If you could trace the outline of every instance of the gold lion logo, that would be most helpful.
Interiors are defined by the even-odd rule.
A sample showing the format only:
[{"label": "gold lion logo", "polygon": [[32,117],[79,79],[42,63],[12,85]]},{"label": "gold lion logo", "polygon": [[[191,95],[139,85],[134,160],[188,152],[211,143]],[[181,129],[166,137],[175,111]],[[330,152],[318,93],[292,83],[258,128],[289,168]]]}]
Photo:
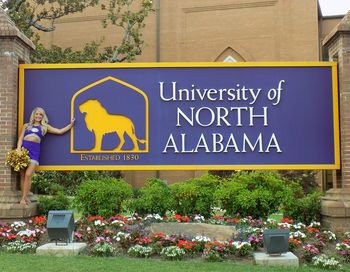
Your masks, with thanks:
[{"label": "gold lion logo", "polygon": [[125,143],[125,134],[129,136],[133,144],[131,151],[139,151],[139,147],[138,142],[145,145],[146,141],[143,139],[138,139],[135,132],[135,128],[132,120],[128,117],[123,115],[115,114],[110,114],[101,104],[98,100],[88,100],[78,106],[81,113],[85,113],[85,122],[88,130],[94,133],[95,139],[95,147],[90,151],[98,152],[102,150],[102,139],[105,134],[114,132],[119,136],[120,141],[116,148],[111,151],[120,151]]}]

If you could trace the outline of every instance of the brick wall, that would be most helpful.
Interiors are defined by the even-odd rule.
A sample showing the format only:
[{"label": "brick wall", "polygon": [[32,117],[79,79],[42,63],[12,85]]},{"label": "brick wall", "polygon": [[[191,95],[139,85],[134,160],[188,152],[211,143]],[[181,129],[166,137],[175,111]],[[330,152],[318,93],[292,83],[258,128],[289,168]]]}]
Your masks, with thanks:
[{"label": "brick wall", "polygon": [[336,231],[350,231],[350,75],[350,11],[323,41],[324,48],[328,53],[329,59],[338,62],[339,91],[340,127],[341,169],[337,173],[336,188],[329,190],[322,200],[322,222],[324,226]]},{"label": "brick wall", "polygon": [[331,47],[330,53],[331,53],[330,57],[334,59],[336,58],[338,62],[339,76],[339,94],[340,120],[340,125],[341,129],[340,133],[341,141],[341,173],[338,177],[338,182],[341,188],[350,188],[350,84],[349,80],[350,70],[350,24],[349,26],[349,33],[346,35],[340,35],[337,41]]},{"label": "brick wall", "polygon": [[15,147],[17,142],[18,94],[18,65],[21,63],[28,63],[31,50],[35,48],[32,42],[22,33],[18,30],[13,22],[9,19],[4,11],[0,7],[0,129],[0,218],[12,218],[27,217],[35,212],[34,207],[20,207],[18,200],[20,196],[17,186],[17,180],[18,174],[12,171],[9,166],[5,166],[5,156],[7,152]]}]

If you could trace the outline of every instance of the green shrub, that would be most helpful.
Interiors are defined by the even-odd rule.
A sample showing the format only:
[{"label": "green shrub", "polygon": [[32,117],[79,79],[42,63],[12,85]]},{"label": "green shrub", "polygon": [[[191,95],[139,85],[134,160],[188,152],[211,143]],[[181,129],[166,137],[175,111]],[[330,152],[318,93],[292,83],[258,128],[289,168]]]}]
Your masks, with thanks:
[{"label": "green shrub", "polygon": [[318,188],[318,185],[316,181],[316,177],[317,171],[309,170],[281,170],[277,172],[282,176],[282,178],[288,182],[292,181],[293,182],[297,182],[301,187],[303,191],[307,194],[313,191]]},{"label": "green shrub", "polygon": [[322,193],[318,192],[314,192],[309,194],[302,196],[304,197],[296,198],[290,197],[290,193],[286,197],[283,202],[283,208],[282,208],[284,216],[285,217],[299,221],[304,223],[309,224],[313,221],[320,221],[321,217],[321,199]]},{"label": "green shrub", "polygon": [[33,176],[33,180],[32,187],[35,192],[41,194],[52,194],[51,189],[52,186],[61,185],[64,189],[65,194],[70,195],[74,195],[77,187],[83,182],[87,180],[94,180],[105,177],[114,176],[120,176],[117,171],[112,172],[100,171],[37,171]]},{"label": "green shrub", "polygon": [[155,214],[165,215],[166,211],[172,207],[174,200],[172,196],[171,192],[169,188],[164,181],[156,178],[152,178],[147,180],[145,186],[134,194],[135,198],[131,203],[131,205],[136,212],[142,215],[148,214],[152,214],[157,213]]},{"label": "green shrub", "polygon": [[54,183],[50,185],[48,189],[48,194],[51,195],[56,195],[60,193],[64,193],[64,191],[65,191],[63,186],[59,184]]},{"label": "green shrub", "polygon": [[187,215],[200,214],[208,218],[211,214],[211,208],[214,204],[214,194],[215,190],[219,187],[221,182],[219,177],[214,176],[210,175],[204,175],[203,177],[191,179],[181,183],[172,184],[170,188],[175,201],[174,202],[173,209],[179,214],[183,215]]},{"label": "green shrub", "polygon": [[123,180],[110,177],[100,179],[96,180],[90,180],[82,183],[77,189],[77,190],[74,202],[74,206],[85,215],[100,215],[105,217],[109,217],[116,214],[121,212],[121,207],[122,201],[131,197],[132,195],[132,190],[130,185]]},{"label": "green shrub", "polygon": [[47,215],[50,210],[66,210],[70,208],[70,200],[61,192],[57,194],[52,196],[40,196],[39,198],[38,211],[39,215]]},{"label": "green shrub", "polygon": [[226,210],[226,213],[230,215],[234,215],[238,213],[242,216],[252,216],[256,218],[265,218],[272,213],[278,211],[284,195],[285,188],[285,184],[276,172],[260,171],[254,171],[250,172],[242,171],[241,172],[235,173],[230,177],[226,181],[215,193],[215,199],[220,207]]}]

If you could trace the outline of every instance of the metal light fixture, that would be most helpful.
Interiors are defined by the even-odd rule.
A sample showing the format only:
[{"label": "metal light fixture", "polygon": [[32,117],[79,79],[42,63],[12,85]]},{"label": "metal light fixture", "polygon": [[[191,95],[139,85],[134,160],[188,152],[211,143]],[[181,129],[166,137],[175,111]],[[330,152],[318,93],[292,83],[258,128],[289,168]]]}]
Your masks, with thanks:
[{"label": "metal light fixture", "polygon": [[265,230],[263,234],[264,242],[264,246],[266,250],[266,253],[270,255],[280,255],[289,251],[289,246],[288,242],[289,238],[289,230],[273,229],[269,229],[271,230]]},{"label": "metal light fixture", "polygon": [[56,246],[58,241],[63,242],[64,242],[66,246],[67,244],[73,241],[74,227],[74,219],[73,212],[71,211],[63,210],[60,210],[56,211],[49,211],[48,215],[47,226],[48,235],[50,240],[54,240],[56,242]]}]

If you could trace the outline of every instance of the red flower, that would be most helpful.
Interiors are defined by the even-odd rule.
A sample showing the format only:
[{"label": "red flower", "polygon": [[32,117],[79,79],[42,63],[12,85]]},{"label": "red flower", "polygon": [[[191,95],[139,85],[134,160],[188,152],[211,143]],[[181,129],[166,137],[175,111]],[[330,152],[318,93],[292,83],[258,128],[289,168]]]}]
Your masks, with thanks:
[{"label": "red flower", "polygon": [[35,216],[37,217],[32,217],[31,220],[32,221],[34,225],[41,226],[45,225],[46,223],[47,218],[44,216]]},{"label": "red flower", "polygon": [[156,233],[152,235],[152,239],[156,241],[158,241],[164,238],[165,236],[165,234],[163,233]]},{"label": "red flower", "polygon": [[316,228],[310,227],[308,227],[307,230],[311,232],[314,232],[319,233],[320,230]]},{"label": "red flower", "polygon": [[189,217],[185,216],[184,215],[181,219],[182,222],[188,222],[189,221]]},{"label": "red flower", "polygon": [[17,235],[15,234],[9,234],[7,237],[8,240],[12,240],[16,239]]},{"label": "red flower", "polygon": [[176,221],[180,221],[182,216],[178,214],[175,214],[175,219]]},{"label": "red flower", "polygon": [[104,221],[104,218],[101,216],[88,216],[87,220],[88,222],[92,222],[96,220],[99,220]]},{"label": "red flower", "polygon": [[22,236],[21,238],[24,242],[29,243],[30,243],[34,241],[34,237],[32,237]]},{"label": "red flower", "polygon": [[143,236],[145,237],[140,237],[135,239],[137,244],[142,245],[147,245],[151,243],[152,242],[150,238],[147,236]]},{"label": "red flower", "polygon": [[290,244],[292,244],[299,247],[299,245],[300,247],[302,243],[300,243],[302,242],[294,238],[289,238],[289,240],[288,240]]},{"label": "red flower", "polygon": [[294,220],[293,219],[283,218],[281,220],[282,223],[289,223],[290,224],[294,222]]},{"label": "red flower", "polygon": [[195,244],[194,242],[186,240],[179,240],[177,244],[177,247],[182,248],[186,250],[192,250]]},{"label": "red flower", "polygon": [[219,246],[220,246],[220,247],[224,245],[222,243],[217,241],[214,241],[213,240],[212,245]]},{"label": "red flower", "polygon": [[176,214],[175,216],[175,220],[179,222],[188,222],[189,221],[189,217],[185,216],[183,216]]}]

